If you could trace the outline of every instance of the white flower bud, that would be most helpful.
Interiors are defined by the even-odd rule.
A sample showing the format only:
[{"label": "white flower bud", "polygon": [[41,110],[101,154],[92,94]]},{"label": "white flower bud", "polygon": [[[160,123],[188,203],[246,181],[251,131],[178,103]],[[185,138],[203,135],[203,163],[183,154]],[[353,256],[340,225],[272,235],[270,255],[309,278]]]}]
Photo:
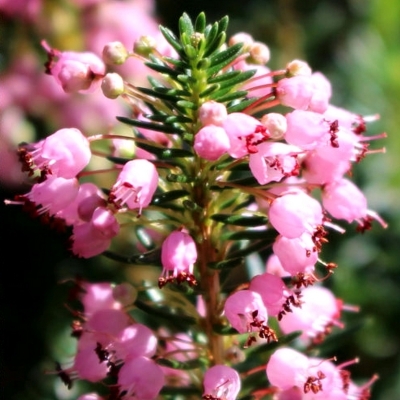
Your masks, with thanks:
[{"label": "white flower bud", "polygon": [[305,76],[311,76],[312,72],[312,70],[306,61],[298,60],[297,59],[290,62],[286,65],[287,74],[291,76],[296,76],[300,75]]},{"label": "white flower bud", "polygon": [[126,61],[129,56],[128,52],[124,45],[118,41],[114,41],[116,42],[111,42],[105,45],[104,49],[103,47],[102,57],[105,63],[112,65],[118,65],[122,64]]},{"label": "white flower bud", "polygon": [[262,65],[267,63],[269,61],[270,57],[270,51],[268,47],[264,43],[258,42],[254,42],[250,47],[250,56],[252,61],[256,64]]},{"label": "white flower bud", "polygon": [[254,41],[253,37],[249,34],[244,32],[240,32],[230,37],[229,42],[229,46],[233,46],[235,44],[239,43],[243,43],[243,50],[245,51],[249,51]]},{"label": "white flower bud", "polygon": [[266,127],[272,139],[277,140],[282,139],[287,129],[287,121],[285,117],[281,114],[277,113],[270,113],[264,115],[261,119],[262,125]]},{"label": "white flower bud", "polygon": [[105,97],[112,99],[116,98],[124,92],[124,82],[122,78],[119,74],[115,73],[107,73],[103,79],[102,81],[101,88]]}]

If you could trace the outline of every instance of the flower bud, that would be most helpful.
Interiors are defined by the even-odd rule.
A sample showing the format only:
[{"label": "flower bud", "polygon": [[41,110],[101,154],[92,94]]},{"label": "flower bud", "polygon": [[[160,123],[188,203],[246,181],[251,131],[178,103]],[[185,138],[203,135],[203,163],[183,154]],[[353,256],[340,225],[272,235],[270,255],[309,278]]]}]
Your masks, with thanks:
[{"label": "flower bud", "polygon": [[153,37],[145,35],[147,36],[142,36],[134,43],[134,47],[133,49],[135,53],[143,56],[147,56],[152,53],[156,48],[157,44],[156,40]]},{"label": "flower bud", "polygon": [[114,287],[112,291],[113,298],[124,306],[126,306],[130,305],[134,303],[136,299],[138,294],[136,288],[134,287],[130,284],[126,282],[124,282]]},{"label": "flower bud", "polygon": [[271,138],[271,139],[278,140],[282,139],[286,131],[287,127],[287,123],[286,119],[282,114],[276,113],[268,113],[261,118],[261,122],[267,129]]},{"label": "flower bud", "polygon": [[286,65],[287,75],[292,76],[296,76],[300,75],[305,76],[310,76],[312,72],[312,71],[309,65],[305,61],[299,60],[298,61],[297,59],[290,62]]},{"label": "flower bud", "polygon": [[229,40],[229,46],[232,46],[238,43],[242,43],[243,45],[243,51],[249,51],[254,42],[254,41],[253,37],[249,34],[244,32],[239,32],[231,37]]},{"label": "flower bud", "polygon": [[119,74],[115,73],[107,73],[105,77],[104,77],[102,81],[101,88],[105,97],[112,99],[114,99],[120,96],[124,91],[124,82],[122,78]]},{"label": "flower bud", "polygon": [[129,56],[128,52],[124,45],[118,41],[114,41],[116,42],[111,42],[105,45],[102,53],[102,57],[105,63],[112,65],[121,65],[126,61]]},{"label": "flower bud", "polygon": [[251,62],[262,65],[267,63],[269,61],[270,57],[270,51],[268,47],[263,43],[259,42],[254,42],[250,47],[250,54]]}]

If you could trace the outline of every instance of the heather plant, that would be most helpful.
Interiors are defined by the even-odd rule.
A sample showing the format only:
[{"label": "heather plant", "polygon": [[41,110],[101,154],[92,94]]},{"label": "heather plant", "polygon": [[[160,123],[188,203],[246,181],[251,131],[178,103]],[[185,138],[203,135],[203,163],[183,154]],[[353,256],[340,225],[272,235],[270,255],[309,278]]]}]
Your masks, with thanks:
[{"label": "heather plant", "polygon": [[[360,233],[370,229],[374,221],[386,228],[386,222],[368,206],[363,192],[350,180],[352,168],[369,154],[383,151],[369,148],[369,143],[386,135],[367,136],[367,125],[378,117],[362,116],[330,104],[332,88],[328,79],[301,60],[293,60],[279,70],[268,69],[270,49],[244,32],[227,38],[228,17],[208,25],[203,12],[193,20],[186,13],[180,18],[178,36],[166,27],[159,27],[166,44],[146,35],[135,42],[131,52],[120,42],[106,42],[101,57],[92,53],[62,52],[43,42],[48,58],[46,70],[66,93],[77,92],[90,96],[101,90],[107,98],[125,101],[127,113],[115,117],[129,128],[124,134],[109,132],[89,135],[74,127],[64,128],[35,143],[21,144],[18,151],[23,168],[32,178],[32,188],[8,203],[19,204],[34,217],[69,235],[68,246],[73,256],[87,258],[102,254],[117,265],[130,265],[141,271],[152,266],[160,270],[156,280],[149,275],[131,282],[90,282],[83,277],[76,279],[72,300],[80,302],[80,307],[72,310],[72,335],[77,341],[76,352],[68,365],[56,364],[55,371],[69,389],[79,380],[93,384],[93,392],[81,395],[78,400],[179,399],[229,400],[240,399],[368,399],[374,376],[361,386],[352,381],[350,367],[356,360],[336,364],[335,353],[328,358],[319,357],[319,347],[334,329],[343,329],[342,311],[358,311],[356,306],[347,305],[322,284],[338,268],[334,260],[325,260],[322,253],[332,231],[344,233],[342,221],[356,224]],[[151,70],[147,85],[138,85],[113,69],[134,57]]]}]

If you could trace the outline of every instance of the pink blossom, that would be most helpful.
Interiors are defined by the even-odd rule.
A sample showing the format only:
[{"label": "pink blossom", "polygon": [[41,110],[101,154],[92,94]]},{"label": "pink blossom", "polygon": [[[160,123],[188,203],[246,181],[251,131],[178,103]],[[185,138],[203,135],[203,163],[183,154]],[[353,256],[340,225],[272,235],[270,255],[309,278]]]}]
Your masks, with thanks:
[{"label": "pink blossom", "polygon": [[316,228],[322,224],[323,218],[322,208],[319,202],[303,192],[298,192],[296,193],[288,193],[281,196],[272,201],[268,214],[270,222],[275,229],[283,236],[289,238],[296,238],[301,236],[304,232],[313,233]]},{"label": "pink blossom", "polygon": [[106,250],[111,245],[111,239],[117,235],[120,227],[112,211],[103,207],[97,207],[93,213],[92,218],[89,222],[79,223],[73,226],[72,244],[71,251],[79,257],[89,258],[99,254]]},{"label": "pink blossom", "polygon": [[256,153],[250,154],[249,161],[249,166],[252,173],[260,185],[266,184],[272,181],[280,181],[285,177],[297,175],[299,171],[299,165],[297,159],[297,155],[302,151],[299,148],[278,142],[265,142],[258,145]]},{"label": "pink blossom", "polygon": [[80,300],[84,308],[85,317],[89,317],[99,310],[106,309],[120,309],[122,305],[113,298],[113,289],[111,283],[106,282],[100,283],[93,283],[85,282],[83,285],[84,292],[81,297]]},{"label": "pink blossom", "polygon": [[85,324],[85,329],[90,333],[98,333],[97,339],[101,344],[105,346],[114,341],[121,331],[130,325],[131,321],[129,315],[125,311],[118,309],[105,308],[98,310],[92,314]]},{"label": "pink blossom", "polygon": [[275,254],[279,259],[284,270],[288,272],[293,276],[297,275],[299,273],[309,273],[313,271],[318,258],[318,253],[315,244],[312,239],[310,233],[304,232],[301,236],[294,238],[289,238],[279,235],[276,239],[273,245],[273,250]]},{"label": "pink blossom", "polygon": [[236,370],[227,366],[223,365],[215,365],[207,370],[204,375],[203,383],[204,391],[203,398],[208,395],[214,398],[222,399],[227,400],[236,400],[237,396],[239,393],[241,386],[240,377]]},{"label": "pink blossom", "polygon": [[325,185],[322,194],[322,200],[324,208],[335,218],[339,219],[343,219],[350,223],[356,220],[364,219],[368,215],[367,205],[367,201],[364,195],[356,185],[347,179],[342,179]]},{"label": "pink blossom", "polygon": [[297,75],[289,78],[284,78],[278,81],[276,89],[276,95],[279,100],[281,104],[295,109],[306,110],[308,109],[314,92],[314,87],[310,76]]},{"label": "pink blossom", "polygon": [[141,213],[142,208],[147,207],[150,203],[158,185],[158,178],[159,178],[157,170],[151,162],[143,159],[136,159],[126,163],[123,167],[110,193],[109,200],[118,206],[122,206],[126,203],[129,209],[139,209],[139,213]]},{"label": "pink blossom", "polygon": [[77,179],[68,179],[51,175],[49,175],[45,181],[33,185],[31,191],[24,196],[28,200],[38,206],[37,214],[49,213],[51,215],[53,215],[69,205],[74,200],[78,193],[79,189],[79,184]]},{"label": "pink blossom", "polygon": [[263,65],[259,65],[249,64],[244,61],[235,64],[235,69],[239,69],[243,71],[252,70],[257,70],[253,77],[253,80],[246,82],[241,86],[240,85],[240,90],[248,90],[248,97],[260,97],[265,96],[272,92],[271,86],[273,83],[273,79],[270,72],[271,72],[269,68]]},{"label": "pink blossom", "polygon": [[125,399],[148,400],[154,400],[158,395],[164,385],[165,379],[162,369],[151,359],[142,356],[127,360],[120,369],[118,376],[118,384],[121,392],[127,391],[124,397]]},{"label": "pink blossom", "polygon": [[311,75],[311,78],[314,89],[313,95],[312,95],[308,109],[320,113],[324,113],[328,109],[329,105],[329,101],[332,94],[332,90],[330,82],[321,72],[316,72]]},{"label": "pink blossom", "polygon": [[298,307],[293,308],[291,313],[286,314],[279,323],[282,330],[285,334],[298,330],[303,331],[301,338],[306,344],[311,340],[320,341],[329,331],[333,325],[342,326],[339,320],[342,308],[341,303],[335,297],[329,289],[318,286],[314,286],[303,289],[301,298],[302,304],[300,308]]},{"label": "pink blossom", "polygon": [[81,92],[92,90],[99,86],[101,80],[105,73],[105,66],[102,60],[96,54],[89,52],[75,52],[71,51],[63,52],[50,48],[45,41],[42,43],[48,54],[49,60],[47,64],[47,72],[52,75],[61,86],[66,93]]},{"label": "pink blossom", "polygon": [[267,310],[263,302],[260,294],[252,290],[240,290],[229,296],[226,301],[224,307],[224,313],[230,324],[240,333],[245,333],[255,331],[257,331],[257,327],[253,324],[255,319],[263,324],[267,324],[268,316]]},{"label": "pink blossom", "polygon": [[233,158],[239,158],[247,155],[249,151],[258,152],[254,144],[266,138],[266,128],[255,118],[243,113],[230,113],[222,125],[229,137],[230,143],[230,148],[228,152]]},{"label": "pink blossom", "polygon": [[27,152],[26,157],[28,161],[34,163],[39,170],[48,170],[48,172],[56,176],[60,176],[68,179],[73,178],[89,163],[91,156],[91,152],[87,138],[76,128],[65,128],[57,131],[42,141],[33,145],[33,150]]},{"label": "pink blossom", "polygon": [[163,267],[162,276],[159,281],[159,285],[162,286],[169,281],[176,279],[178,283],[186,281],[191,285],[196,284],[196,281],[193,274],[194,263],[197,261],[197,251],[196,244],[192,238],[188,233],[178,230],[170,233],[163,243],[161,250],[161,259]]},{"label": "pink blossom", "polygon": [[77,400],[104,400],[104,398],[95,393],[89,393],[87,394],[86,394],[79,396]]},{"label": "pink blossom", "polygon": [[221,127],[213,125],[207,125],[202,128],[196,133],[194,141],[194,149],[199,156],[209,161],[214,161],[221,157],[222,155],[226,154],[230,147],[230,141],[228,136],[224,129]]},{"label": "pink blossom", "polygon": [[265,274],[255,276],[250,282],[249,289],[250,290],[260,294],[263,302],[267,309],[268,315],[273,316],[277,316],[280,311],[285,300],[284,294],[286,287],[282,279],[277,276],[273,275],[269,273],[263,273]]},{"label": "pink blossom", "polygon": [[272,253],[268,258],[266,264],[266,271],[267,273],[275,275],[279,277],[283,277],[290,276],[290,274],[285,270],[284,269],[279,259],[276,254]]}]

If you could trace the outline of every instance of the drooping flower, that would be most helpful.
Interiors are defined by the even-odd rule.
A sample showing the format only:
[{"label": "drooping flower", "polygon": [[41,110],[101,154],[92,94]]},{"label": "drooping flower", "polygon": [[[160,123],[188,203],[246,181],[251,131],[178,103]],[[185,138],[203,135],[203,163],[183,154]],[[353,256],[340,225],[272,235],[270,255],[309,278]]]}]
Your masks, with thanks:
[{"label": "drooping flower", "polygon": [[224,365],[215,365],[207,370],[204,375],[203,383],[204,389],[203,399],[213,399],[236,400],[238,394],[240,390],[241,386],[240,378],[238,372],[232,368]]},{"label": "drooping flower", "polygon": [[189,285],[196,285],[196,280],[193,274],[194,263],[197,261],[197,251],[196,244],[189,234],[180,230],[176,230],[169,235],[163,242],[161,250],[161,259],[163,267],[163,271],[161,276],[159,279],[159,287],[163,287],[166,283],[176,281],[177,283],[188,282]]},{"label": "drooping flower", "polygon": [[150,162],[143,159],[137,159],[129,161],[125,164],[120,173],[116,182],[112,188],[109,198],[109,201],[121,208],[125,203],[130,209],[139,209],[139,215],[143,208],[149,205],[156,190],[158,185],[158,180],[159,176],[156,167]]}]

